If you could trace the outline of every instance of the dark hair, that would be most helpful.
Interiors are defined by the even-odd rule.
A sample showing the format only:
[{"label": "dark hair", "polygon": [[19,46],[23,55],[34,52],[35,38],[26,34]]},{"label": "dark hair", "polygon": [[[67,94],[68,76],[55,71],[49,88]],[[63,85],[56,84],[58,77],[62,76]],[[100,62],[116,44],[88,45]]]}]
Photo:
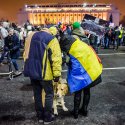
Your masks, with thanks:
[{"label": "dark hair", "polygon": [[62,51],[68,52],[70,48],[73,43],[73,41],[74,43],[76,39],[72,36],[70,35],[65,34],[67,35],[64,34],[61,38],[60,41],[60,46]]}]

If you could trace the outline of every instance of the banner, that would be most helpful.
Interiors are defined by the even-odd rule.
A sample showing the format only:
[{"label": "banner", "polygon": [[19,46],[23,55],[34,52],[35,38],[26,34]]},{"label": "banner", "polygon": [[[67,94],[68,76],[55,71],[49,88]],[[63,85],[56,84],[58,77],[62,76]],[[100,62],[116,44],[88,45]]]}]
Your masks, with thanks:
[{"label": "banner", "polygon": [[103,20],[93,16],[86,14],[85,14],[84,18],[81,24],[81,27],[85,30],[89,32],[91,34],[96,35],[102,37],[104,36],[105,31],[105,27],[108,23],[108,21]]},{"label": "banner", "polygon": [[109,22],[107,21],[96,17],[88,14],[85,14],[84,18],[82,19],[85,20],[90,20],[96,22],[98,19],[98,24],[101,25],[105,26],[109,26]]}]

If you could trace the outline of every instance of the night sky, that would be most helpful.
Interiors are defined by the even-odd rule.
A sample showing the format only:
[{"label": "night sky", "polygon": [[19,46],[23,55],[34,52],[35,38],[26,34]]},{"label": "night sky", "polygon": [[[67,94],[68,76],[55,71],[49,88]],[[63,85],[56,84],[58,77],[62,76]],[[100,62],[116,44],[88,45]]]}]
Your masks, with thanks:
[{"label": "night sky", "polygon": [[121,20],[122,18],[125,14],[125,0],[5,0],[0,0],[0,18],[3,18],[8,19],[12,21],[16,21],[17,17],[17,15],[16,15],[19,9],[23,7],[26,4],[37,4],[48,3],[52,2],[50,3],[62,3],[62,1],[64,2],[63,3],[69,3],[73,2],[72,3],[76,2],[80,3],[78,2],[82,3],[80,2],[96,3],[100,3],[100,2],[101,1],[101,3],[110,3],[115,4],[119,9],[121,13]]}]

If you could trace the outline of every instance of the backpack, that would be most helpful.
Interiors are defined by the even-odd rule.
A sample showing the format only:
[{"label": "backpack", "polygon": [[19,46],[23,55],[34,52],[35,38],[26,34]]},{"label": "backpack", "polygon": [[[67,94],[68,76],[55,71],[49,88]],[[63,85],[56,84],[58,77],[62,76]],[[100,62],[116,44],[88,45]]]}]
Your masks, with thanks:
[{"label": "backpack", "polygon": [[88,36],[83,36],[81,37],[82,36],[79,37],[81,41],[85,42],[86,44],[90,45],[90,40],[86,37]]},{"label": "backpack", "polygon": [[89,45],[90,45],[90,43],[89,39],[85,36],[72,35],[73,37],[77,39],[77,38]]}]

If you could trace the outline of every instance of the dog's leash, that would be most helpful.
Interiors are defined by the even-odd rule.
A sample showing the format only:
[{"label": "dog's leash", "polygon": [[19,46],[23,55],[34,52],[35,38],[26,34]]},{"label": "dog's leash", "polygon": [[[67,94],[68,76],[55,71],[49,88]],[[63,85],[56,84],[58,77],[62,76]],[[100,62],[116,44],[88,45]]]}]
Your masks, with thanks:
[{"label": "dog's leash", "polygon": [[54,82],[54,89],[56,94],[54,94],[54,98],[57,98],[57,86],[58,82]]}]

